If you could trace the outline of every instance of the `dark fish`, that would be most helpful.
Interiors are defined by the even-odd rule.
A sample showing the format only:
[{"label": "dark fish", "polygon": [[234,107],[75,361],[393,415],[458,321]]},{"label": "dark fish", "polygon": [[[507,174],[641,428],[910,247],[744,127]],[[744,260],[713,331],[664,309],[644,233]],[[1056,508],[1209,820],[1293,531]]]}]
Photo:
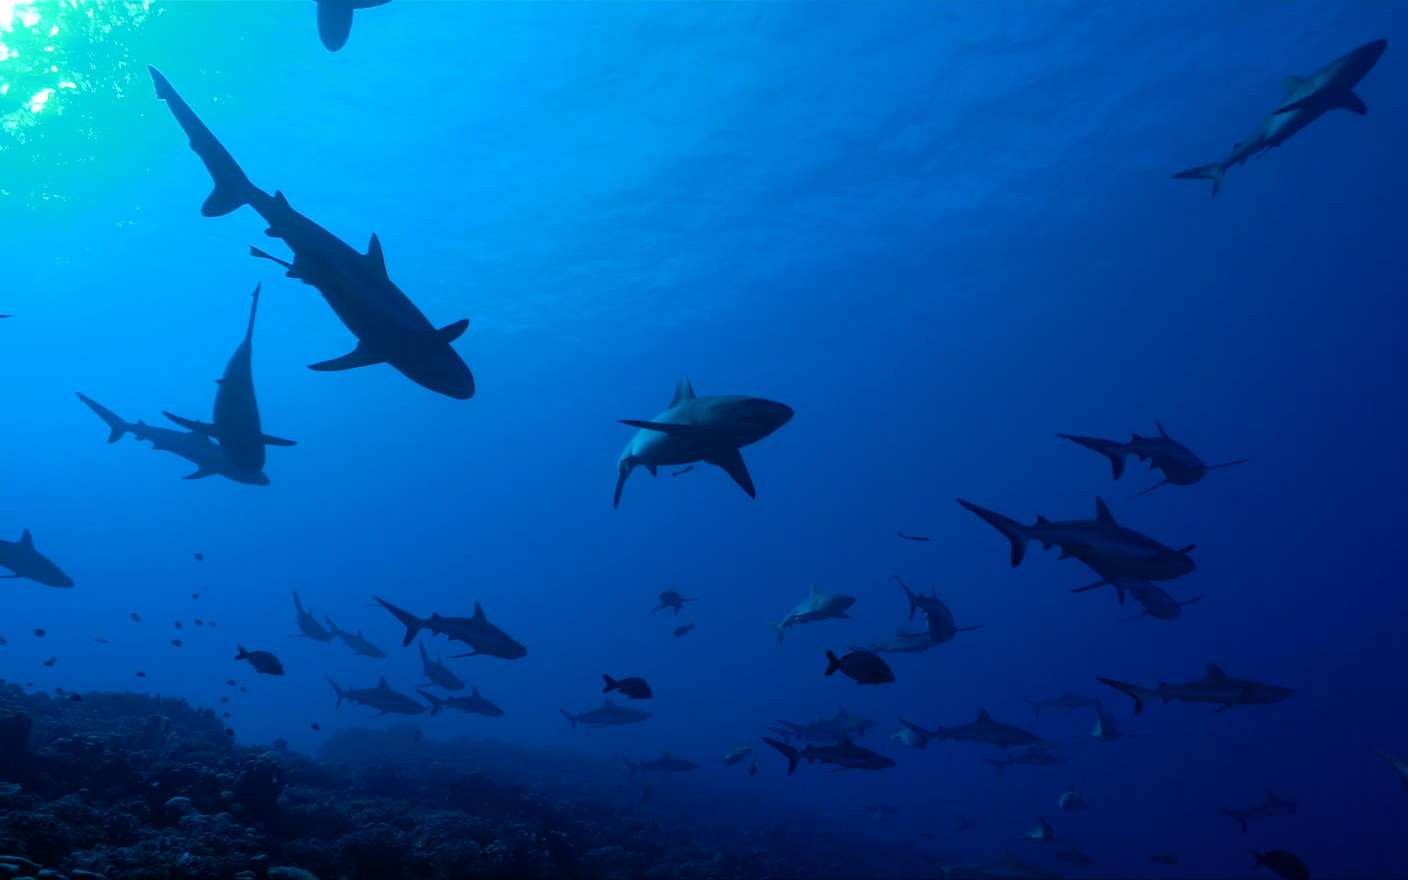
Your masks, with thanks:
[{"label": "dark fish", "polygon": [[230,699],[226,696],[222,696],[219,702],[223,704],[228,704]]},{"label": "dark fish", "polygon": [[42,666],[48,667],[52,667],[56,664],[57,658],[55,657],[51,657],[44,661]]},{"label": "dark fish", "polygon": [[[101,637],[95,637],[94,641],[99,644],[109,644],[110,642],[107,638]],[[3,644],[3,640],[0,640],[0,644]]]},{"label": "dark fish", "polygon": [[135,673],[137,677],[144,678],[146,677],[146,673],[142,671],[139,671]]},{"label": "dark fish", "polygon": [[192,600],[193,599],[198,599],[199,597],[199,593],[194,591],[191,595]]},{"label": "dark fish", "polygon": [[235,735],[233,729],[228,727],[224,730],[227,736],[232,737]]},{"label": "dark fish", "polygon": [[230,712],[225,712],[221,714],[223,718],[228,718],[232,717]]},{"label": "dark fish", "polygon": [[241,693],[247,693],[247,688],[244,686],[240,686],[239,689]]},{"label": "dark fish", "polygon": [[603,693],[618,691],[630,699],[647,699],[652,698],[653,694],[648,684],[642,677],[630,677],[619,680],[615,680],[608,675],[603,674],[604,684]]},{"label": "dark fish", "polygon": [[194,553],[195,561],[203,561],[204,557],[202,553],[198,552]]},{"label": "dark fish", "polygon": [[752,776],[757,776],[758,768],[756,762],[750,766],[749,775]]},{"label": "dark fish", "polygon": [[232,687],[236,685],[236,681],[233,679],[228,679],[226,682],[227,685]]},{"label": "dark fish", "polygon": [[[281,663],[272,653],[265,651],[247,651],[242,645],[238,647],[238,653],[234,660],[247,660],[258,673],[271,675],[284,675],[284,670]],[[241,687],[241,692],[245,692],[245,688]]]},{"label": "dark fish", "polygon": [[44,629],[40,628],[33,629],[33,634],[37,637],[45,637],[47,633]]},{"label": "dark fish", "polygon": [[181,621],[174,621],[173,624],[177,629],[182,629],[183,625]]},{"label": "dark fish", "polygon": [[196,626],[203,626],[204,622],[202,618],[197,618],[193,621]]},{"label": "dark fish", "polygon": [[4,639],[3,636],[0,636],[0,645],[4,645],[9,643]]},{"label": "dark fish", "polygon": [[674,629],[673,633],[675,637],[682,637],[686,635],[694,629],[695,629],[695,624],[691,622],[686,625],[678,627]]},{"label": "dark fish", "polygon": [[851,652],[840,658],[833,652],[827,649],[828,666],[824,674],[830,676],[838,670],[861,685],[890,683],[896,680],[890,668],[880,656],[869,651],[859,650]]},{"label": "dark fish", "polygon": [[1286,850],[1272,850],[1261,853],[1251,849],[1250,853],[1255,860],[1254,867],[1264,867],[1285,880],[1310,880],[1311,876],[1308,868],[1300,858]]},{"label": "dark fish", "polygon": [[216,627],[216,623],[214,620],[210,620],[212,621],[209,621],[209,625],[212,629]]},{"label": "dark fish", "polygon": [[178,648],[182,647],[182,639],[174,639],[170,641],[173,646]]},{"label": "dark fish", "polygon": [[320,731],[321,729],[320,725],[316,722],[311,724],[311,729],[315,731]]},{"label": "dark fish", "polygon": [[896,531],[896,536],[902,539],[918,542],[928,542],[930,539],[926,536],[911,535]]},{"label": "dark fish", "polygon": [[133,621],[139,623],[143,621],[139,613],[135,612],[131,612],[130,617]]}]

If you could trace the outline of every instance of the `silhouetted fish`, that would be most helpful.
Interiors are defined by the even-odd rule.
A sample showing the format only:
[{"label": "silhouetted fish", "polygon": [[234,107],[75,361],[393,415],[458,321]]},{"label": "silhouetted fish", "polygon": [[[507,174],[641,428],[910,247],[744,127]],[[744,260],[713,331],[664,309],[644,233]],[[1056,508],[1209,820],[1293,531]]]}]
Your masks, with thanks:
[{"label": "silhouetted fish", "polygon": [[238,655],[233,659],[248,661],[258,673],[270,675],[284,675],[284,670],[281,663],[272,653],[265,651],[247,651],[241,644],[238,648]]}]

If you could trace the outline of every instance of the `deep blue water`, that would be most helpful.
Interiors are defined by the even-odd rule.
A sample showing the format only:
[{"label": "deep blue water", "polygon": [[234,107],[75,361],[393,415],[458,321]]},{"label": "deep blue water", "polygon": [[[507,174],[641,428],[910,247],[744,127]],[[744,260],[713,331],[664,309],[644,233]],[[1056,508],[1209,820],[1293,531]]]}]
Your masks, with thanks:
[{"label": "deep blue water", "polygon": [[[1407,7],[1388,3],[760,3],[482,4],[400,1],[363,13],[341,53],[320,47],[308,3],[167,3],[67,59],[86,79],[42,120],[0,137],[3,261],[0,372],[6,379],[0,538],[24,530],[78,582],[73,591],[6,582],[0,675],[42,688],[141,689],[213,704],[232,674],[235,643],[276,651],[290,675],[257,683],[234,713],[238,738],[311,748],[337,725],[368,724],[366,710],[334,704],[324,673],[352,686],[418,683],[420,661],[371,592],[420,612],[469,613],[474,602],[530,649],[525,660],[459,659],[453,667],[508,712],[502,719],[439,716],[423,721],[429,736],[488,736],[557,751],[691,756],[717,784],[745,798],[865,823],[860,803],[899,807],[874,833],[908,847],[936,829],[946,851],[1051,860],[1019,837],[1043,815],[1111,872],[1157,873],[1148,850],[1181,852],[1177,876],[1244,876],[1248,847],[1295,849],[1320,877],[1402,875],[1408,798],[1373,750],[1408,752],[1403,677],[1404,333],[1402,211],[1408,141]],[[253,211],[200,218],[209,181],[144,73],[158,65],[253,178],[360,249],[377,232],[393,277],[437,326],[468,316],[473,326],[457,344],[480,386],[470,402],[434,396],[384,366],[328,375],[304,369],[354,345],[318,295],[245,252],[268,241]],[[1109,591],[1071,594],[1089,572],[1038,548],[1014,571],[1001,537],[953,502],[963,496],[1019,519],[1088,517],[1099,494],[1123,523],[1175,546],[1196,544],[1197,571],[1168,590],[1207,597],[1174,622],[1129,622]],[[163,408],[203,418],[258,281],[265,284],[254,361],[265,429],[300,442],[269,453],[270,487],[178,479],[191,468],[127,439],[113,447],[74,391],[156,424]],[[702,393],[750,393],[791,404],[795,420],[744,453],[759,491],[751,501],[715,468],[629,479],[620,510],[610,508],[616,458],[638,420],[663,410],[680,375]],[[1270,154],[1230,171],[1220,195],[1169,174],[1222,156],[1280,101],[1284,80],[1380,36],[1391,48],[1358,89],[1369,115],[1333,112]],[[825,650],[884,638],[907,621],[893,573],[939,594],[973,632],[922,655],[893,657],[897,683],[872,689],[823,675]],[[772,722],[829,716],[842,706],[881,723],[866,741],[900,762],[893,771],[833,775],[809,766],[791,778],[758,738]],[[1210,462],[1250,456],[1252,463],[1130,501],[1152,478],[1137,467],[1115,484],[1104,461],[1053,436],[1152,434],[1156,419]],[[1070,746],[1070,765],[992,772],[988,747],[942,742],[911,752],[886,739],[902,716],[932,727],[969,721],[980,707]],[[1216,714],[1200,706],[1154,705],[1139,717],[1095,675],[1151,683],[1195,678],[1211,660],[1234,674],[1296,688],[1292,701]],[[657,717],[634,728],[572,734],[557,711],[598,705],[601,672],[648,676]],[[388,649],[386,662],[290,639],[291,592]],[[1069,690],[1101,697],[1142,740],[1090,742],[1090,712],[1034,718],[1025,701]],[[794,629],[780,648],[769,628],[815,585],[858,597],[851,620]],[[1214,808],[1246,806],[1268,786],[1298,801],[1298,814],[1238,830]],[[648,611],[669,586],[701,598],[679,621]],[[716,765],[727,748],[755,744],[759,777]],[[1055,797],[1078,782],[1092,808],[1061,815]],[[960,808],[980,821],[966,837],[947,833]]]}]

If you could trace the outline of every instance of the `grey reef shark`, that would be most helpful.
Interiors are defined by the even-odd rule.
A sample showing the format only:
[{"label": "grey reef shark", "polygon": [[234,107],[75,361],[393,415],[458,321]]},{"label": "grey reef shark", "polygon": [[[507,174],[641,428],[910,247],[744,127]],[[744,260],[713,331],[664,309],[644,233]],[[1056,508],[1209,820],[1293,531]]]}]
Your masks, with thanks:
[{"label": "grey reef shark", "polygon": [[1058,434],[1060,438],[1069,440],[1104,456],[1110,461],[1114,479],[1119,480],[1124,473],[1127,456],[1133,455],[1141,461],[1148,461],[1151,469],[1162,472],[1164,480],[1137,493],[1132,497],[1140,497],[1166,485],[1192,485],[1201,481],[1208,471],[1246,463],[1250,460],[1244,458],[1212,465],[1206,464],[1186,446],[1170,437],[1161,423],[1155,421],[1158,437],[1144,437],[1135,433],[1128,443],[1112,440],[1078,435]]},{"label": "grey reef shark", "polygon": [[1336,59],[1310,77],[1288,76],[1285,81],[1285,94],[1280,106],[1264,118],[1250,136],[1235,145],[1227,156],[1220,161],[1198,166],[1172,175],[1177,179],[1204,179],[1212,181],[1212,196],[1218,195],[1226,170],[1280,145],[1329,111],[1343,109],[1362,116],[1368,113],[1367,105],[1353,90],[1375,65],[1387,47],[1387,41],[1380,39],[1363,45]]},{"label": "grey reef shark", "polygon": [[315,0],[317,7],[317,21],[319,36],[322,43],[329,51],[336,52],[345,45],[350,35],[355,11],[387,4],[391,0]]},{"label": "grey reef shark", "polygon": [[7,575],[0,575],[0,579],[28,579],[49,587],[62,588],[70,588],[74,586],[74,581],[49,559],[36,550],[30,531],[26,528],[18,541],[13,542],[0,540],[0,568],[8,569],[11,573]]},{"label": "grey reef shark", "polygon": [[741,448],[762,440],[790,421],[794,413],[787,405],[760,398],[734,395],[697,397],[688,379],[681,378],[668,408],[649,420],[622,420],[624,424],[638,428],[618,458],[618,474],[613,499],[613,508],[618,507],[625,482],[635,468],[644,466],[654,477],[661,466],[677,466],[703,461],[723,469],[751,498],[756,497],[755,487],[740,452]]},{"label": "grey reef shark", "polygon": [[77,397],[109,427],[108,444],[115,443],[130,432],[137,440],[150,442],[154,450],[168,452],[185,459],[197,468],[183,479],[195,480],[217,475],[244,484],[263,486],[270,484],[269,478],[261,471],[250,472],[232,463],[225,451],[206,433],[170,429],[151,426],[140,420],[134,423],[127,422],[105,407],[79,392]]},{"label": "grey reef shark", "polygon": [[354,350],[343,356],[311,365],[313,371],[339,371],[386,363],[421,386],[456,399],[468,399],[475,394],[475,382],[469,369],[450,344],[470,325],[466,318],[437,329],[389,278],[379,238],[373,233],[366,254],[359,253],[315,222],[293,209],[281,191],[271,196],[252,184],[235,160],[158,70],[149,67],[159,99],[165,101],[214,182],[214,189],[201,208],[206,217],[224,216],[248,204],[267,222],[266,235],[283,240],[294,254],[291,263],[251,247],[251,255],[283,265],[288,276],[315,287],[358,342]]}]

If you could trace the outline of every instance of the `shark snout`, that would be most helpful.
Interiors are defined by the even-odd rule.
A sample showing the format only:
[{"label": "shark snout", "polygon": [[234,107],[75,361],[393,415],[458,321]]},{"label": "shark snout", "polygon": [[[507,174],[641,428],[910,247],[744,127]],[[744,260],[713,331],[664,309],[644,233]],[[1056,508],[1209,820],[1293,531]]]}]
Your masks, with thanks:
[{"label": "shark snout", "polygon": [[1375,66],[1386,50],[1387,46],[1387,39],[1381,39],[1366,44],[1352,51],[1346,60],[1345,73],[1350,82],[1351,87],[1366,76],[1371,69]]}]

